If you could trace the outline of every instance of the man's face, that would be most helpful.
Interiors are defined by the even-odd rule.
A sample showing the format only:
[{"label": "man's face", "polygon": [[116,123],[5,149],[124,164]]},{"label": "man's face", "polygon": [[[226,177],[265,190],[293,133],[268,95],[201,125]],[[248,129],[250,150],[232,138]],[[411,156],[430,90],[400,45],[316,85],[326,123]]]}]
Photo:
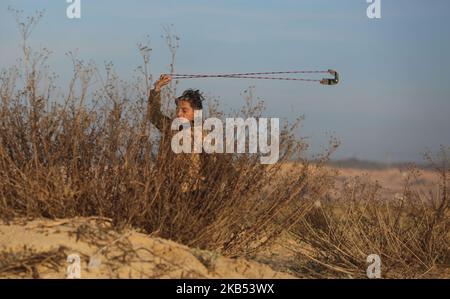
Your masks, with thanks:
[{"label": "man's face", "polygon": [[186,120],[193,121],[194,119],[194,109],[193,109],[188,101],[180,100],[178,103],[177,107],[176,112],[177,117],[180,118],[182,117],[188,119]]}]

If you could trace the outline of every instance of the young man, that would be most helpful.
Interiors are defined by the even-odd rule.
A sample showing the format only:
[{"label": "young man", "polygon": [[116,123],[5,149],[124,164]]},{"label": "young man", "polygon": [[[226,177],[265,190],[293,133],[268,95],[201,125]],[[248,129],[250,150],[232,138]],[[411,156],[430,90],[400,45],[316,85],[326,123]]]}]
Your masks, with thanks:
[{"label": "young man", "polygon": [[[190,154],[174,154],[171,148],[171,142],[172,136],[177,132],[171,130],[172,119],[161,112],[161,89],[172,81],[171,77],[167,75],[161,75],[158,81],[155,82],[154,87],[150,92],[148,101],[147,114],[148,118],[152,123],[161,133],[161,139],[158,154],[158,162],[162,164],[162,160],[168,163],[174,162],[177,167],[181,167],[180,172],[181,180],[170,182],[178,185],[177,186],[182,193],[193,192],[197,191],[205,177],[203,173],[204,155],[192,153]],[[200,92],[197,90],[188,89],[179,97],[175,99],[176,105],[176,116],[179,118],[183,117],[191,122],[191,128],[193,128],[194,116],[194,110],[203,110],[202,102],[204,99]]]}]

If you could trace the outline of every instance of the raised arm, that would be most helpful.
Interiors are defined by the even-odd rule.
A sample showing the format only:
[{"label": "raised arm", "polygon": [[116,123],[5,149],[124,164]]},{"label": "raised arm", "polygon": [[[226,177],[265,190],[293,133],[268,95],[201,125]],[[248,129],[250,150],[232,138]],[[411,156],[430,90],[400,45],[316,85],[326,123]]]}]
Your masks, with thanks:
[{"label": "raised arm", "polygon": [[160,79],[155,83],[154,88],[150,92],[148,100],[147,113],[147,117],[150,121],[156,128],[162,132],[170,125],[171,119],[167,116],[162,113],[161,108],[161,88],[169,83],[171,80],[170,76],[166,75],[161,75]]}]

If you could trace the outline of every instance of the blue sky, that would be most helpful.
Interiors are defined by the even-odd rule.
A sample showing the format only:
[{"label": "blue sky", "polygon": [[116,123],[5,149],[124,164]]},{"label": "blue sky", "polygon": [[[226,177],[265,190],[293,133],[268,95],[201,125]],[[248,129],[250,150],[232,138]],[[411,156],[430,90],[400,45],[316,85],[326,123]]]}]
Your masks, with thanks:
[{"label": "blue sky", "polygon": [[70,72],[72,64],[63,53],[77,49],[80,57],[95,60],[100,66],[105,61],[113,61],[122,78],[130,78],[141,61],[135,44],[149,34],[152,48],[151,71],[155,76],[168,71],[169,53],[162,38],[162,26],[173,24],[174,32],[181,37],[176,66],[179,73],[217,73],[323,69],[334,68],[341,73],[342,83],[334,87],[298,82],[256,80],[210,79],[181,81],[179,90],[191,87],[200,89],[208,96],[219,97],[226,107],[237,108],[243,103],[241,92],[249,86],[255,86],[255,94],[266,101],[268,116],[292,119],[304,114],[305,118],[300,134],[311,138],[312,152],[327,144],[327,133],[334,132],[343,142],[334,158],[356,157],[362,159],[386,161],[421,161],[422,154],[426,149],[437,150],[440,144],[450,145],[450,57],[450,36],[447,22],[450,11],[450,2],[446,0],[382,0],[382,20],[369,20],[366,15],[366,0],[214,0],[172,0],[156,1],[82,0],[82,18],[78,20],[66,19],[66,0],[2,0],[0,4],[0,67],[12,66],[18,56],[19,35],[13,17],[7,10],[8,6],[24,10],[27,15],[38,9],[45,9],[45,16],[33,34],[32,45],[36,47],[47,47],[54,52],[50,61],[54,70],[66,79]]}]

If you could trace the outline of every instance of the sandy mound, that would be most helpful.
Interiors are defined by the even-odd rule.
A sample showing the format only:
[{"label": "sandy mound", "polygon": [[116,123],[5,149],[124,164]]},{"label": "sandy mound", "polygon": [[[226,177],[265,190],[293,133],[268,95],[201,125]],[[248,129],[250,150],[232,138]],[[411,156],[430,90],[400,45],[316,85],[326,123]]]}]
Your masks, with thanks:
[{"label": "sandy mound", "polygon": [[244,259],[232,259],[224,257],[212,252],[194,249],[163,239],[149,236],[132,229],[126,230],[119,233],[110,229],[109,219],[89,218],[76,218],[52,221],[48,220],[37,220],[31,221],[17,220],[12,223],[0,223],[0,277],[66,278],[68,269],[75,269],[79,265],[81,278],[294,278],[288,274],[274,271],[269,266]]}]

